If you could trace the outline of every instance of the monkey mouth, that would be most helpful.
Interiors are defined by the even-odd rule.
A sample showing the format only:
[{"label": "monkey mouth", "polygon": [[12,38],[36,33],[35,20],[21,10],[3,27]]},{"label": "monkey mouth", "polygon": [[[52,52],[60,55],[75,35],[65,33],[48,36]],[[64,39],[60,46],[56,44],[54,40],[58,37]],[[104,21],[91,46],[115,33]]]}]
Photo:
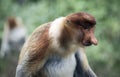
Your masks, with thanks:
[{"label": "monkey mouth", "polygon": [[93,44],[90,42],[84,42],[83,45],[86,46],[91,46]]}]

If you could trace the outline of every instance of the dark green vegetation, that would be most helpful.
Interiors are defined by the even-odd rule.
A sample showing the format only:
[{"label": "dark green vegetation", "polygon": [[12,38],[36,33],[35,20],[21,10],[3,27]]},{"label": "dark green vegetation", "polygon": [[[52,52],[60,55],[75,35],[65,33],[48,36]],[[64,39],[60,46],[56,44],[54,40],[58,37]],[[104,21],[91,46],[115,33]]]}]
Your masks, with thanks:
[{"label": "dark green vegetation", "polygon": [[[3,31],[3,26],[6,18],[10,16],[19,16],[23,18],[24,23],[28,30],[29,35],[38,25],[51,21],[56,18],[61,16],[65,16],[71,13],[76,12],[82,11],[87,12],[91,14],[96,18],[97,22],[95,34],[98,39],[99,43],[98,46],[92,46],[87,48],[86,51],[90,64],[98,76],[99,77],[120,77],[120,10],[119,8],[120,4],[120,0],[0,0],[0,38]],[[17,58],[15,57],[11,57],[11,59],[0,59],[0,77],[14,77],[14,73],[12,72],[11,73],[7,71],[13,71],[16,65],[12,64],[14,63],[14,58]],[[22,2],[20,3],[19,1],[23,1],[23,4]]]}]

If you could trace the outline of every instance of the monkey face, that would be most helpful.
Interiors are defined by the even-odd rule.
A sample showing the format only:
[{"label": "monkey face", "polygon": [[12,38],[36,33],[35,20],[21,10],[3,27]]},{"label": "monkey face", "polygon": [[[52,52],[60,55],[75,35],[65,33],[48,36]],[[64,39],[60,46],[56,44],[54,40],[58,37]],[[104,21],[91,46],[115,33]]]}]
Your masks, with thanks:
[{"label": "monkey face", "polygon": [[93,45],[91,44],[97,45],[97,40],[95,36],[94,35],[95,26],[96,22],[94,17],[91,15],[87,13],[81,12],[80,13],[76,13],[72,14],[67,17],[69,22],[74,30],[73,32],[75,32],[73,34],[75,38],[73,39],[76,39],[77,43],[79,43],[83,45],[84,46],[88,46]]},{"label": "monkey face", "polygon": [[88,46],[93,45],[91,44],[97,45],[97,40],[95,36],[94,35],[94,31],[95,27],[94,27],[87,29],[83,29],[83,33],[84,35],[83,36],[82,43],[84,46]]}]

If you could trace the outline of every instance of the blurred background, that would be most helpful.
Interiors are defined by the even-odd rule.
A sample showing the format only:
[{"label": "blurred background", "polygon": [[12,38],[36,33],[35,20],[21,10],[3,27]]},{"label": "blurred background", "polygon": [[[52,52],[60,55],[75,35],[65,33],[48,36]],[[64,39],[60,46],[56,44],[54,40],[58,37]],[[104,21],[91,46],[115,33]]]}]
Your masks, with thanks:
[{"label": "blurred background", "polygon": [[[25,27],[26,27],[28,35],[28,36],[32,33],[35,28],[42,24],[47,22],[52,21],[58,17],[65,16],[71,13],[83,11],[83,12],[87,12],[91,14],[96,18],[97,22],[95,34],[99,42],[100,43],[96,46],[87,47],[86,49],[86,53],[91,67],[99,77],[120,77],[120,24],[120,8],[119,10],[120,4],[120,0],[0,0],[0,44],[1,46],[3,35],[4,29],[4,25],[8,17],[21,17]],[[5,58],[0,58],[0,77],[14,77],[15,73],[15,69],[17,64],[19,52],[18,51],[16,52],[10,52],[10,54],[9,55],[4,57]]]}]

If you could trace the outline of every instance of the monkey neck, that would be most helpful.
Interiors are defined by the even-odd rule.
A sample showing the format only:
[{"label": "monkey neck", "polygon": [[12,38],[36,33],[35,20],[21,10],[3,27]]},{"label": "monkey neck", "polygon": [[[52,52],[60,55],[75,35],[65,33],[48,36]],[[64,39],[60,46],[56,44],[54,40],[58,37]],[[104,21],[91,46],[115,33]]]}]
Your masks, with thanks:
[{"label": "monkey neck", "polygon": [[72,33],[71,29],[70,29],[66,26],[64,24],[64,26],[61,33],[60,38],[58,39],[60,47],[62,50],[63,51],[59,51],[63,53],[62,55],[66,57],[67,54],[68,56],[72,54],[73,52],[74,54],[77,49],[77,47],[73,42],[72,34],[71,31]]},{"label": "monkey neck", "polygon": [[60,17],[62,18],[59,18],[53,21],[50,27],[49,32],[49,38],[51,38],[51,43],[52,41],[51,46],[53,46],[49,48],[53,49],[55,52],[59,53],[58,52],[61,54],[69,54],[70,52],[75,50],[75,47],[73,45],[72,34],[73,36],[72,32],[73,32],[71,28],[70,29],[69,25],[66,25],[66,18],[64,17]]},{"label": "monkey neck", "polygon": [[72,41],[71,34],[68,28],[67,29],[65,25],[61,33],[59,40],[60,45],[66,49],[69,48],[70,42]]}]

